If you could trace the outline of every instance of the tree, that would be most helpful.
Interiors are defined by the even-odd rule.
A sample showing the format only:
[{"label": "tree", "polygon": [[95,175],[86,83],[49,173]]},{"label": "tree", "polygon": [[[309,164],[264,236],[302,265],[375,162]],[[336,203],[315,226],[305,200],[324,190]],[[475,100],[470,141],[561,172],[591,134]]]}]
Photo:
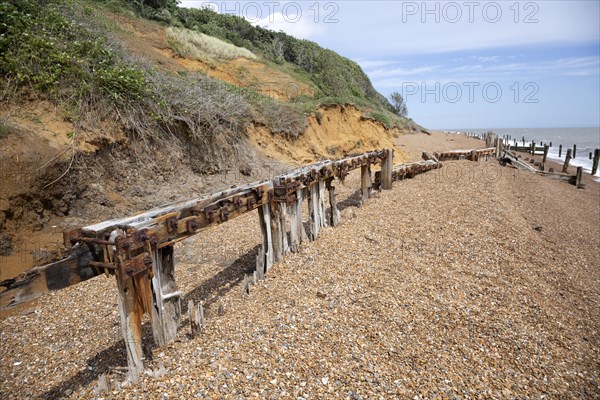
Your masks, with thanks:
[{"label": "tree", "polygon": [[408,115],[408,111],[406,103],[403,97],[400,93],[396,92],[394,92],[390,95],[391,99],[391,103],[395,113],[400,116],[405,117]]}]

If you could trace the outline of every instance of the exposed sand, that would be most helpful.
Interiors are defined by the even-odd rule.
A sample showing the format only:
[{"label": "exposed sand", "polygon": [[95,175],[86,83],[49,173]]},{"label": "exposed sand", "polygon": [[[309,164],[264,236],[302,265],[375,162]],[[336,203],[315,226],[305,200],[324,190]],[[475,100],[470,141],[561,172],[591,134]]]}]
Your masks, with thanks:
[{"label": "exposed sand", "polygon": [[[244,277],[253,270],[259,236],[256,215],[247,215],[206,232],[176,247],[177,280],[187,299],[205,300],[208,318],[202,336],[189,340],[187,323],[180,328],[177,341],[154,351],[147,368],[157,371],[162,364],[166,371],[159,377],[144,376],[139,384],[117,390],[114,384],[124,376],[116,367],[126,365],[117,310],[114,278],[100,277],[43,298],[33,311],[0,320],[0,397],[8,399],[36,396],[78,398],[303,398],[307,399],[330,398],[596,398],[600,396],[599,330],[600,326],[600,184],[582,190],[566,183],[499,166],[497,162],[454,161],[414,179],[395,183],[392,191],[384,191],[357,210],[348,199],[359,185],[357,173],[350,176],[345,186],[339,183],[343,225],[323,230],[317,242],[303,244],[300,253],[290,255],[247,295],[241,290]],[[400,138],[411,157],[420,152],[424,138],[430,151],[453,147],[469,148],[460,136],[450,141],[442,134]],[[100,374],[110,374],[111,393],[93,394]]]}]

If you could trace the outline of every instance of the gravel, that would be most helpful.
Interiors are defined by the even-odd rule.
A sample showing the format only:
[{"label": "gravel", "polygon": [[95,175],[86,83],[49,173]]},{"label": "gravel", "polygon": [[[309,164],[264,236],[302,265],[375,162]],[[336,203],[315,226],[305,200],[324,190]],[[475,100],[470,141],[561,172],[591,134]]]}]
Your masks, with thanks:
[{"label": "gravel", "polygon": [[[252,213],[198,235],[176,247],[177,283],[187,298],[205,302],[207,322],[201,335],[192,339],[186,319],[173,343],[153,350],[140,384],[122,386],[126,361],[120,330],[114,278],[100,277],[42,298],[33,309],[0,321],[0,398],[7,399],[37,397],[145,399],[242,398],[278,399],[481,398],[598,398],[600,394],[599,322],[600,318],[600,184],[581,190],[565,183],[499,166],[496,162],[454,161],[414,179],[395,183],[392,191],[382,191],[360,208],[348,207],[341,226],[323,229],[317,242],[303,244],[299,253],[289,255],[247,294],[243,287],[253,269],[259,237],[257,217]],[[340,188],[339,204],[357,204],[347,200],[359,186],[359,175],[354,172]],[[143,329],[150,342],[150,329]]]}]

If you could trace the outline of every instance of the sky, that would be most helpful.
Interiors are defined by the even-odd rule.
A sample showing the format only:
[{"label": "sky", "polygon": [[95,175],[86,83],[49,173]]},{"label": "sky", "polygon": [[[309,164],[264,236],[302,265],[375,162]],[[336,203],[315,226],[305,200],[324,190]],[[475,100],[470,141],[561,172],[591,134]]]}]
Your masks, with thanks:
[{"label": "sky", "polygon": [[405,98],[411,119],[431,129],[567,127],[600,126],[600,1],[393,1],[265,1],[181,1],[183,7],[210,7],[216,11],[244,17],[253,24],[288,33],[299,38],[311,40],[359,63],[379,92],[388,97],[393,92],[400,92]]}]

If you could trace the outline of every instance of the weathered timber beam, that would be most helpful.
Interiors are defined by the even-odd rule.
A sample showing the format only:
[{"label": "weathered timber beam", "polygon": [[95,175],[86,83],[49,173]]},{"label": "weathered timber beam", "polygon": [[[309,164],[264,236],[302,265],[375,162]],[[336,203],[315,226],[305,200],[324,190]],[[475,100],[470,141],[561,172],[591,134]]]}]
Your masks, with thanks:
[{"label": "weathered timber beam", "polygon": [[340,160],[334,161],[333,165],[336,177],[343,181],[350,171],[366,165],[375,165],[384,161],[387,156],[386,150],[376,150],[374,151],[365,153],[360,155],[348,157]]},{"label": "weathered timber beam", "polygon": [[67,258],[47,265],[33,268],[27,271],[15,278],[8,279],[0,282],[0,310],[4,310],[35,299],[49,292],[59,290],[91,278],[100,274],[100,270],[89,265],[90,261],[94,260],[94,255],[87,245],[79,245],[72,248]]},{"label": "weathered timber beam", "polygon": [[144,231],[151,241],[159,248],[170,245],[194,235],[199,231],[225,222],[269,203],[272,195],[273,183],[269,181],[265,181],[246,187],[242,190],[212,202],[202,202],[191,205],[186,209],[181,209],[175,212],[165,214],[153,219],[132,223],[127,227],[129,232]]},{"label": "weathered timber beam", "polygon": [[[439,152],[435,152],[433,155],[440,161],[444,161],[466,159],[471,160],[473,156],[473,150],[452,150],[454,151]],[[493,148],[475,149],[475,158],[480,158],[481,156],[494,154],[496,151],[496,147]]]},{"label": "weathered timber beam", "polygon": [[180,201],[161,206],[134,216],[105,221],[92,225],[81,228],[82,233],[87,236],[93,236],[98,237],[102,234],[107,234],[118,228],[125,230],[132,226],[143,224],[161,217],[162,216],[175,213],[184,214],[189,210],[194,209],[203,208],[207,205],[217,202],[222,199],[231,198],[237,194],[244,193],[255,188],[271,183],[263,181],[261,182],[256,182],[246,185],[221,191],[190,200]]},{"label": "weathered timber beam", "polygon": [[[395,181],[401,180],[407,178],[412,178],[417,175],[431,170],[441,168],[443,163],[432,160],[425,160],[423,161],[402,164],[395,166],[392,172],[392,180]],[[381,186],[381,171],[377,171],[375,174],[375,179],[373,185],[374,188],[379,189]]]}]

